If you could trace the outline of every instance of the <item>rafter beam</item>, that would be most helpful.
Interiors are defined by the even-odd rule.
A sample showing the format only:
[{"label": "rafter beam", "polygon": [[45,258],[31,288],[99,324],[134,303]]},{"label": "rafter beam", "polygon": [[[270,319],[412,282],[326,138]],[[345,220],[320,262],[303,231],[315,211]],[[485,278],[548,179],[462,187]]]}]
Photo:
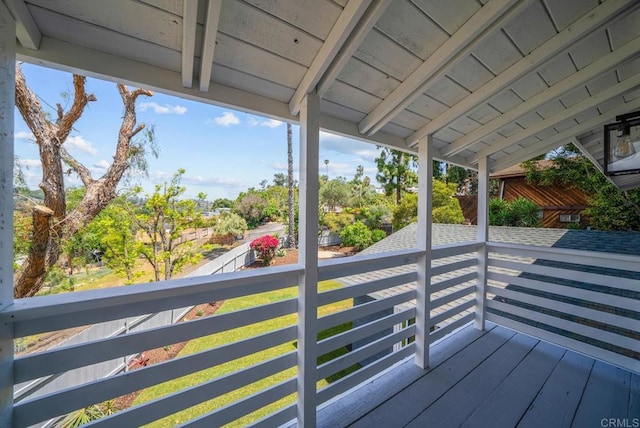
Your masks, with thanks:
[{"label": "rafter beam", "polygon": [[300,104],[306,94],[312,92],[319,81],[338,53],[345,43],[348,37],[354,29],[370,4],[372,0],[350,0],[345,7],[330,32],[311,64],[292,97],[289,103],[289,108],[292,115],[297,115],[300,110]]},{"label": "rafter beam", "polygon": [[493,133],[522,116],[531,112],[551,101],[558,98],[604,73],[615,68],[629,59],[638,55],[638,48],[640,44],[640,37],[635,39],[584,68],[506,112],[457,140],[442,152],[446,155],[454,155],[472,146],[488,135]]},{"label": "rafter beam", "polygon": [[574,136],[601,127],[615,119],[615,116],[630,112],[640,108],[640,97],[631,101],[621,105],[609,111],[602,115],[598,116],[550,137],[498,160],[494,163],[491,172],[499,171],[510,166],[515,165],[547,152],[564,144]]},{"label": "rafter beam", "polygon": [[325,94],[341,72],[358,47],[360,46],[370,31],[393,0],[374,0],[361,19],[338,53],[336,57],[320,79],[317,86],[317,94],[321,97]]},{"label": "rafter beam", "polygon": [[559,53],[598,29],[637,2],[633,0],[608,0],[589,12],[517,62],[512,65],[500,74],[421,128],[406,139],[408,145],[415,145],[422,138],[438,131],[457,119],[461,117],[497,93],[506,88],[531,71],[539,68]]},{"label": "rafter beam", "polygon": [[597,105],[619,97],[627,92],[640,87],[640,74],[637,74],[607,89],[600,92],[594,96],[588,98],[546,119],[532,125],[503,140],[501,140],[478,152],[474,155],[468,158],[469,163],[474,163],[484,156],[489,156],[495,153],[527,139],[564,121],[572,118],[588,110],[596,107]]},{"label": "rafter beam", "polygon": [[219,23],[221,6],[222,0],[209,0],[208,2],[206,15],[204,39],[200,63],[199,85],[202,92],[208,92],[212,75],[212,70],[215,47],[216,37]]},{"label": "rafter beam", "polygon": [[604,169],[603,167],[598,161],[584,146],[578,138],[574,136],[571,141],[582,153],[585,157],[587,157],[598,170],[602,173],[604,173]]},{"label": "rafter beam", "polygon": [[40,30],[35,22],[24,1],[25,0],[3,0],[16,22],[16,37],[25,48],[32,49],[39,49],[42,36]]},{"label": "rafter beam", "polygon": [[181,70],[183,87],[187,88],[191,88],[193,84],[193,78],[195,50],[197,22],[198,0],[193,1],[184,1],[183,6],[183,20],[182,57],[182,63]]},{"label": "rafter beam", "polygon": [[400,85],[362,120],[359,125],[360,132],[371,134],[375,133],[448,72],[451,67],[470,52],[482,38],[481,36],[490,32],[501,26],[506,18],[521,8],[526,2],[522,0],[515,8],[514,5],[520,0],[491,0],[469,19]]}]

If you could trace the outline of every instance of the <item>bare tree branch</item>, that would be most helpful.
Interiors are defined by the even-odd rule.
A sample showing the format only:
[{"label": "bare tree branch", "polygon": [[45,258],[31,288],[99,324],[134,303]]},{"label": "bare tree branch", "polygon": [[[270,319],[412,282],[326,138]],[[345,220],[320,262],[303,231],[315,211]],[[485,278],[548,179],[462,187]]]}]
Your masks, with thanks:
[{"label": "bare tree branch", "polygon": [[87,168],[73,157],[62,145],[60,151],[62,159],[72,170],[76,172],[85,186],[85,187],[89,187],[94,181],[88,168]]},{"label": "bare tree branch", "polygon": [[62,118],[59,123],[57,137],[60,145],[65,141],[72,129],[73,125],[81,116],[86,106],[89,102],[96,101],[96,97],[92,94],[87,94],[85,90],[86,77],[74,74],[73,78],[74,84],[74,102],[69,110]]}]

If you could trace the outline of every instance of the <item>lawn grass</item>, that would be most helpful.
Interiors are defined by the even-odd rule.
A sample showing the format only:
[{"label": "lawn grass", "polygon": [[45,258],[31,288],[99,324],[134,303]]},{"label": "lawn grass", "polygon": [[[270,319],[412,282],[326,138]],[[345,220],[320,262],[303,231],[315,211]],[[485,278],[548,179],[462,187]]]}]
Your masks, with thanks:
[{"label": "lawn grass", "polygon": [[[134,405],[146,402],[224,375],[295,350],[296,342],[292,341],[245,357],[146,389],[137,398]],[[245,397],[296,375],[296,367],[287,370],[216,398],[156,421],[147,426],[155,427],[171,427]],[[292,314],[244,327],[235,329],[190,341],[178,356],[184,356],[295,324],[298,315]],[[218,310],[219,314],[231,312],[286,299],[295,298],[297,294],[297,287],[288,288],[229,300]],[[228,426],[244,426],[294,401],[295,393],[237,420]],[[322,316],[347,309],[353,305],[351,299],[320,307],[317,315]],[[319,284],[320,292],[342,286],[337,281],[325,281]],[[334,328],[327,332],[321,332],[322,336],[327,336],[351,327],[346,324]],[[343,349],[335,351],[329,356],[323,356],[323,362],[348,351]],[[329,381],[324,379],[318,382],[318,388],[328,385]]]}]

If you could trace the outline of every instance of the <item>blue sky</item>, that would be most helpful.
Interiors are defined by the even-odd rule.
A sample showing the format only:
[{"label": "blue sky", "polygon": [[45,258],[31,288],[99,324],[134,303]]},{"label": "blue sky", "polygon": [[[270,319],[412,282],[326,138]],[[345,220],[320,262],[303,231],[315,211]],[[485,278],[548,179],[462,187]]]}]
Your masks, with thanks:
[{"label": "blue sky", "polygon": [[[160,150],[158,159],[149,159],[149,178],[141,179],[140,183],[148,193],[153,190],[153,185],[168,181],[178,168],[184,168],[183,184],[188,188],[187,196],[194,197],[200,192],[206,193],[209,200],[222,197],[234,199],[242,191],[250,187],[259,187],[259,182],[265,179],[271,181],[275,173],[286,172],[287,160],[286,125],[276,120],[156,93],[151,97],[139,97],[137,103],[137,122],[155,126],[156,139]],[[122,113],[122,104],[115,84],[95,79],[87,79],[87,91],[96,95],[98,101],[90,103],[65,144],[68,150],[91,170],[94,178],[101,176],[106,170],[114,151]],[[322,132],[321,136],[320,157],[322,175],[327,170],[323,160],[328,159],[329,178],[343,176],[350,180],[358,165],[363,165],[366,173],[375,182],[375,158],[379,152],[375,145]],[[22,64],[28,86],[39,96],[44,108],[53,115],[56,102],[68,107],[63,94],[72,94],[72,76],[68,73],[29,64]],[[41,178],[41,168],[37,148],[28,129],[17,110],[15,114],[15,153],[19,158],[30,188],[36,188]],[[299,129],[293,126],[295,173],[297,177]],[[68,178],[68,185],[79,185],[80,181],[73,175]]]}]

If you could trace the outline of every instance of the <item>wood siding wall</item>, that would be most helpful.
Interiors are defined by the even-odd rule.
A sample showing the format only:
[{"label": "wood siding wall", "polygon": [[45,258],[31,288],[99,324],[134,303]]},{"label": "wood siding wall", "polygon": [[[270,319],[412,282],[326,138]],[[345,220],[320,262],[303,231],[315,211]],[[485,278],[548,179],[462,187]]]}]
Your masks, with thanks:
[{"label": "wood siding wall", "polygon": [[[581,218],[580,225],[582,229],[589,225],[588,218],[582,213],[587,207],[586,196],[580,190],[559,185],[547,186],[537,186],[527,183],[524,177],[510,177],[500,179],[504,186],[503,195],[503,200],[510,201],[523,197],[530,200],[543,209],[542,227],[549,228],[567,228],[567,223],[560,222],[560,215],[567,214],[580,214]],[[466,221],[477,224],[477,195],[457,196]]]}]

